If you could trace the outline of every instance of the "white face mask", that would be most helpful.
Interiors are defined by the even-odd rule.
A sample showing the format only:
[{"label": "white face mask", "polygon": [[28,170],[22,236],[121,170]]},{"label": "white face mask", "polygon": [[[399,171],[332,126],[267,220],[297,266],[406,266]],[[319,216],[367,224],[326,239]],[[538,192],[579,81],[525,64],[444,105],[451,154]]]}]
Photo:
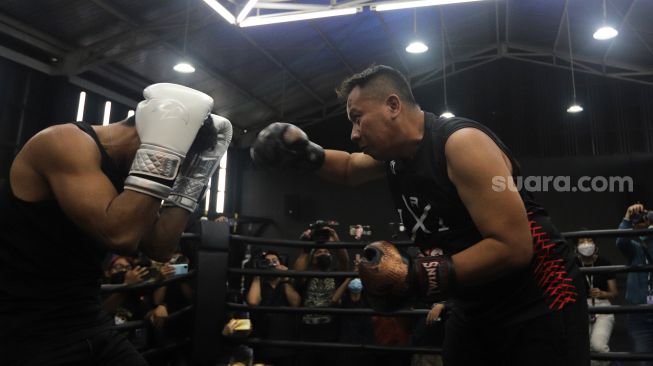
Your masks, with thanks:
[{"label": "white face mask", "polygon": [[595,248],[596,250],[595,244],[590,242],[591,243],[583,243],[578,245],[577,249],[579,253],[583,256],[587,257],[592,256],[595,252]]}]

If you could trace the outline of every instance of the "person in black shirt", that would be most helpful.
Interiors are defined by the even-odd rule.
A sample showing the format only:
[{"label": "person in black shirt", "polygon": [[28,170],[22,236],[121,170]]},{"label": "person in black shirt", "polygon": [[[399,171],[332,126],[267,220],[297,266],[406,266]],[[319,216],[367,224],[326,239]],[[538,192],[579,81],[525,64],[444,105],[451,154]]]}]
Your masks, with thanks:
[{"label": "person in black shirt", "polygon": [[337,92],[346,103],[347,115],[352,124],[351,140],[359,145],[362,153],[327,150],[310,141],[301,128],[285,123],[272,123],[259,134],[249,153],[256,163],[274,167],[311,170],[332,181],[355,185],[386,176],[405,232],[423,252],[424,258],[409,258],[389,242],[376,242],[366,247],[359,271],[372,306],[385,312],[407,307],[417,298],[432,303],[447,299],[453,303],[453,311],[446,321],[443,357],[446,365],[589,365],[589,344],[585,290],[574,256],[574,252],[556,230],[544,208],[526,190],[516,188],[515,177],[520,176],[520,167],[513,155],[494,133],[480,123],[464,118],[440,118],[422,110],[416,102],[406,77],[389,66],[376,65],[346,79]]},{"label": "person in black shirt", "polygon": [[[208,95],[183,86],[171,84],[154,84],[144,90],[145,100],[138,104],[135,116],[107,126],[94,126],[84,123],[63,124],[50,127],[32,137],[22,148],[11,165],[9,180],[0,190],[0,352],[2,365],[92,364],[97,365],[144,365],[145,361],[126,340],[111,330],[111,318],[101,310],[99,296],[102,263],[108,251],[123,253],[139,250],[155,260],[166,261],[172,254],[199,198],[188,191],[188,177],[193,176],[193,188],[203,187],[210,177],[202,178],[226,150],[231,138],[231,126],[224,118],[209,115],[214,101]],[[52,271],[52,263],[57,263],[57,271]]]},{"label": "person in black shirt", "polygon": [[[615,299],[618,294],[616,275],[613,273],[584,274],[588,295],[587,301],[589,306],[606,306],[611,305],[611,301]],[[594,352],[610,352],[609,343],[613,328],[615,319],[614,314],[591,314],[589,318],[590,320],[590,349]],[[609,266],[613,264],[598,254],[598,248],[592,238],[579,238],[577,242],[578,262],[581,267],[605,266]],[[609,365],[611,361],[600,361],[592,360],[592,365]]]},{"label": "person in black shirt", "polygon": [[[271,306],[298,307],[301,303],[301,298],[288,277],[267,277],[255,276],[247,293],[247,303],[252,306]],[[294,316],[292,314],[259,312],[254,312],[252,316],[254,333],[257,337],[267,340],[293,340],[295,336]],[[293,364],[292,351],[285,349],[267,347],[256,351],[255,355],[257,361],[281,366]],[[288,267],[281,263],[278,253],[271,251],[263,252],[261,257],[269,263],[269,268],[282,271],[287,271]]]}]

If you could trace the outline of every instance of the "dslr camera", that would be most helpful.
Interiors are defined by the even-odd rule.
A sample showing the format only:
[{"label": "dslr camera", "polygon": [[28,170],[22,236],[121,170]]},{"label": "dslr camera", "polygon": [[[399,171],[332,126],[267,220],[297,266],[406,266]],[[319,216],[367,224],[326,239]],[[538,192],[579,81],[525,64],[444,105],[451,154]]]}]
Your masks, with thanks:
[{"label": "dslr camera", "polygon": [[333,228],[339,224],[335,221],[318,220],[308,226],[312,233],[310,240],[318,242],[327,242],[330,237],[330,233],[329,228]]},{"label": "dslr camera", "polygon": [[636,225],[641,223],[647,220],[650,222],[653,222],[653,211],[651,211],[643,210],[645,211],[633,213],[631,216],[631,220],[632,224]]},{"label": "dslr camera", "polygon": [[[283,260],[279,254],[263,251],[257,257],[253,262],[253,267],[256,269],[262,269],[266,270],[273,269],[280,263],[284,263],[284,258]],[[272,261],[265,257],[269,254],[274,254],[279,258],[278,262],[276,261]]]}]

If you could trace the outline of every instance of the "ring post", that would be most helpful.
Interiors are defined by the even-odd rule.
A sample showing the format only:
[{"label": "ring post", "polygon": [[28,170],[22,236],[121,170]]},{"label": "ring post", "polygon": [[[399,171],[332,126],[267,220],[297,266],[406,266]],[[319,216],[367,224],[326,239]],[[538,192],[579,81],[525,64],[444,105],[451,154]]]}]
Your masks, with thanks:
[{"label": "ring post", "polygon": [[220,354],[222,337],[221,332],[225,322],[225,307],[227,288],[228,251],[230,238],[228,223],[213,222],[206,220],[200,220],[200,242],[196,258],[197,269],[196,276],[195,315],[192,341],[192,359],[194,365],[212,365],[217,362]]}]

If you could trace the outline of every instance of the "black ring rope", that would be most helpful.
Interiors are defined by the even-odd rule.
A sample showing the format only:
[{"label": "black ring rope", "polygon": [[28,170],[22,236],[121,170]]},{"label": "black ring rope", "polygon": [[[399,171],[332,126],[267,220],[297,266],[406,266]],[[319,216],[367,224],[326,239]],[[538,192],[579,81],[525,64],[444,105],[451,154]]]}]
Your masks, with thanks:
[{"label": "black ring rope", "polygon": [[315,307],[317,308],[301,307],[273,306],[252,306],[236,303],[226,302],[227,308],[235,310],[254,312],[294,313],[295,314],[319,314],[342,315],[371,315],[388,316],[397,317],[395,316],[410,317],[414,316],[419,317],[426,316],[429,310],[425,309],[404,310],[388,313],[378,312],[368,308],[354,309],[337,308]]},{"label": "black ring rope", "polygon": [[653,272],[653,265],[639,265],[635,266],[615,265],[608,266],[584,267],[580,267],[580,271],[584,273],[616,273],[639,272]]},{"label": "black ring rope", "polygon": [[149,358],[153,356],[170,352],[187,345],[190,343],[190,339],[187,338],[180,341],[175,342],[162,347],[160,347],[149,349],[140,354],[145,358]]},{"label": "black ring rope", "polygon": [[121,292],[127,292],[147,290],[154,289],[176,282],[185,280],[190,278],[195,275],[195,271],[192,270],[185,274],[175,275],[170,277],[163,280],[157,281],[148,281],[135,284],[128,285],[122,284],[105,284],[101,285],[101,291],[103,294]]},{"label": "black ring rope", "polygon": [[352,278],[359,277],[358,272],[350,271],[301,271],[291,270],[285,271],[261,269],[238,268],[229,267],[227,273],[234,274],[252,275],[270,277],[303,277],[326,278]]},{"label": "black ring rope", "polygon": [[442,352],[441,348],[429,347],[414,347],[384,346],[368,344],[334,343],[336,342],[310,342],[300,341],[278,340],[265,340],[257,338],[250,338],[242,342],[253,346],[270,346],[296,348],[323,349],[330,349],[358,351],[378,352],[380,351],[403,352],[426,354],[439,354]]},{"label": "black ring rope", "polygon": [[[112,326],[112,329],[116,331],[127,331],[129,330],[148,327],[149,325],[148,321],[144,320],[139,320],[135,321],[128,321],[124,323]],[[185,307],[168,315],[167,320],[175,319],[186,313],[190,312],[194,309],[194,305],[189,305]]]}]

